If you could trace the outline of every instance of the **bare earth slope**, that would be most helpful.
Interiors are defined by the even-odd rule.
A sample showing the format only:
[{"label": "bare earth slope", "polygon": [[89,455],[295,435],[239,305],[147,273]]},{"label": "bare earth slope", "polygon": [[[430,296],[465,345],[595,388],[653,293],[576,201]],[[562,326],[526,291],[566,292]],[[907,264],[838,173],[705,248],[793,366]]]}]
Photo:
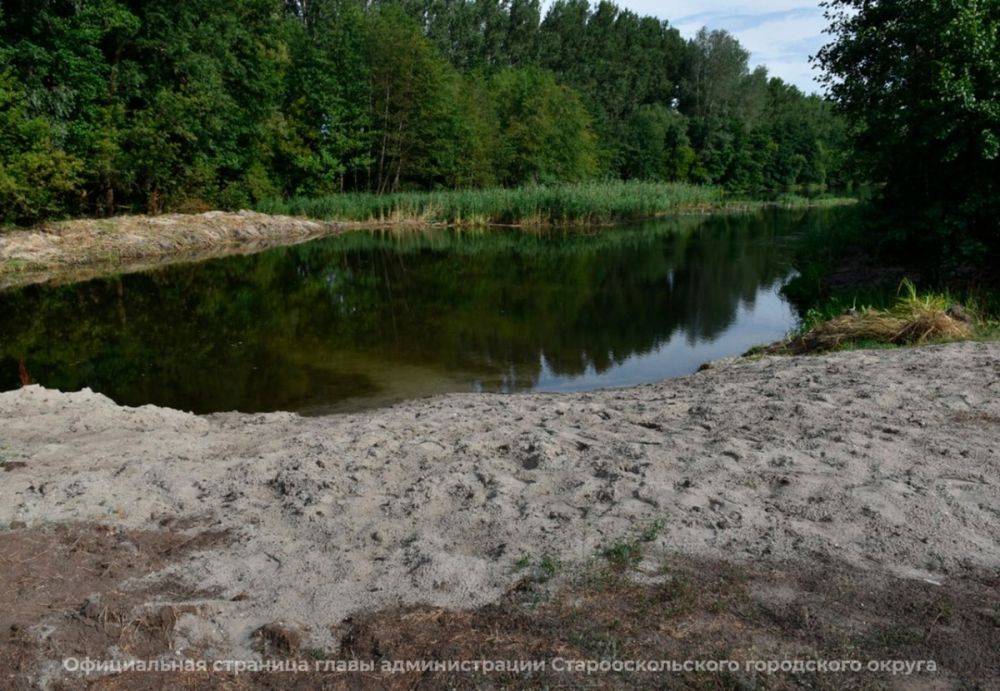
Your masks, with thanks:
[{"label": "bare earth slope", "polygon": [[565,562],[583,560],[655,520],[664,522],[656,547],[700,558],[846,561],[854,567],[939,583],[1000,568],[1000,344],[968,343],[918,349],[725,362],[692,377],[632,389],[569,395],[456,395],[414,402],[386,410],[325,418],[301,418],[290,414],[197,416],[150,407],[129,410],[89,391],[68,394],[32,387],[0,395],[0,451],[8,472],[0,472],[0,525],[99,522],[135,531],[156,531],[167,525],[229,536],[176,562],[158,573],[204,593],[211,606],[177,620],[178,649],[186,642],[216,654],[247,654],[253,629],[280,619],[305,629],[316,645],[329,645],[329,627],[355,612],[411,603],[467,608],[497,599],[516,579],[512,565],[523,555],[551,555]]},{"label": "bare earth slope", "polygon": [[79,280],[109,273],[139,271],[159,264],[196,260],[237,253],[251,253],[279,245],[294,244],[343,230],[342,224],[244,211],[236,213],[213,211],[200,214],[170,214],[159,216],[120,216],[107,219],[83,219],[49,223],[32,229],[0,232],[0,288],[49,281]]}]

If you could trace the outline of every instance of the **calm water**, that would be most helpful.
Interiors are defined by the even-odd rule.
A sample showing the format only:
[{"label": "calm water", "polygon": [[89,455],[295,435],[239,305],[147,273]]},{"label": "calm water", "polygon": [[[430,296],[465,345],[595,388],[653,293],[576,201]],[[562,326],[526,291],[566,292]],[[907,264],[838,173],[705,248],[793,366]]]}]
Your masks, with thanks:
[{"label": "calm water", "polygon": [[199,412],[295,410],[310,413],[355,410],[443,392],[482,391],[573,391],[638,384],[691,373],[706,360],[742,353],[750,346],[778,339],[797,323],[796,311],[782,298],[781,287],[795,272],[793,258],[797,237],[837,221],[837,211],[798,211],[739,217],[682,218],[591,233],[435,232],[399,235],[354,234],[246,257],[236,257],[60,287],[36,287],[0,293],[0,390],[19,386],[22,367],[36,383],[68,391],[89,387],[127,405],[155,404]]}]

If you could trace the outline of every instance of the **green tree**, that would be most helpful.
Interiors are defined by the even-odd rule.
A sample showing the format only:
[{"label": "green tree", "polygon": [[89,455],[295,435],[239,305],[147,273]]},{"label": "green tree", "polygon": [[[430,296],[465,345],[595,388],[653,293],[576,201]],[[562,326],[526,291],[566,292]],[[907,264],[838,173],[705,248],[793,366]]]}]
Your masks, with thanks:
[{"label": "green tree", "polygon": [[652,17],[641,17],[604,0],[592,8],[587,0],[557,0],[550,8],[541,26],[541,65],[554,72],[559,80],[581,93],[590,114],[598,140],[601,171],[614,176],[625,175],[628,124],[640,106],[656,103],[669,107],[674,99],[685,48],[679,33],[667,23]]},{"label": "green tree", "polygon": [[682,109],[692,117],[709,119],[734,117],[740,114],[746,92],[745,88],[749,71],[749,52],[730,34],[724,30],[710,31],[703,27],[689,43],[681,92]]},{"label": "green tree", "polygon": [[507,58],[507,63],[516,66],[525,66],[536,65],[538,61],[539,45],[540,6],[539,0],[508,0],[508,25],[504,48]]},{"label": "green tree", "polygon": [[[688,43],[667,22],[630,12],[608,1],[554,0],[544,14],[539,0],[30,0],[5,0],[0,9],[0,134],[4,219],[27,223],[58,215],[244,207],[277,195],[320,195],[353,190],[382,191],[578,180],[596,175],[719,183],[748,192],[849,182],[845,128],[823,99],[808,97],[749,67],[746,50],[728,33],[704,31]],[[991,150],[988,110],[980,110],[978,129],[960,134]],[[988,32],[965,52],[990,49]],[[971,72],[970,84],[990,84],[983,70]],[[969,113],[983,102],[977,86]]]},{"label": "green tree", "polygon": [[48,123],[48,137],[51,145],[88,164],[77,170],[74,183],[79,192],[74,210],[88,210],[92,206],[111,214],[115,209],[115,192],[123,186],[120,142],[126,103],[135,93],[141,79],[135,65],[127,57],[125,47],[136,35],[140,22],[124,3],[114,0],[95,0],[85,3],[74,3],[67,0],[45,0],[38,2],[12,0],[4,3],[4,20],[0,26],[0,40],[15,79],[19,82],[27,113]]},{"label": "green tree", "polygon": [[457,110],[454,97],[458,84],[455,72],[423,36],[418,26],[400,10],[392,6],[383,8],[372,16],[368,39],[368,56],[371,78],[371,118],[376,135],[371,154],[370,185],[377,192],[396,191],[405,186],[432,185],[446,178],[448,162],[454,160],[455,140],[448,137],[456,130]]},{"label": "green tree", "polygon": [[626,179],[635,179],[673,181],[686,181],[696,156],[687,135],[687,122],[683,115],[660,104],[641,106],[629,122],[624,153],[623,174]]},{"label": "green tree", "polygon": [[590,119],[578,96],[569,88],[559,85],[551,73],[537,68],[511,69],[498,73],[493,80],[493,90],[500,130],[500,150],[497,168],[504,184],[517,184],[583,180],[596,173],[596,142],[590,127]]},{"label": "green tree", "polygon": [[292,19],[286,28],[289,59],[284,75],[281,109],[268,124],[273,152],[271,164],[286,194],[319,195],[339,191],[358,184],[358,178],[369,166],[371,114],[368,107],[371,96],[365,37],[368,30],[367,20],[359,5],[351,0],[314,0],[308,3],[294,4],[289,8]]},{"label": "green tree", "polygon": [[827,4],[833,39],[818,55],[818,62],[826,71],[826,83],[844,115],[854,124],[854,145],[873,181],[881,183],[883,207],[892,220],[893,236],[936,256],[950,252],[966,256],[989,254],[995,264],[1000,245],[1000,88],[1000,2],[988,0],[833,0]]},{"label": "green tree", "polygon": [[749,144],[747,115],[753,114],[753,109],[744,107],[749,86],[754,83],[749,68],[749,54],[734,37],[724,31],[709,31],[703,28],[688,44],[683,77],[680,92],[680,108],[691,120],[690,135],[699,156],[692,172],[693,179],[699,182],[716,183],[726,182],[741,187],[747,184],[746,169],[750,163],[749,153],[740,149]]},{"label": "green tree", "polygon": [[73,193],[78,183],[83,163],[56,146],[50,123],[41,118],[28,116],[23,92],[0,61],[0,223],[26,222],[50,215],[56,215],[73,205]]}]

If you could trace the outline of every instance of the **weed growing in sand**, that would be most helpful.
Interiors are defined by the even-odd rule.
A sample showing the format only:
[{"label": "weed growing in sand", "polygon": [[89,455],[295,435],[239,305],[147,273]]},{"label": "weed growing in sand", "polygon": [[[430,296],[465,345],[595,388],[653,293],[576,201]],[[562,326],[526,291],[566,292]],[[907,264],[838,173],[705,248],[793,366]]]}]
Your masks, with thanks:
[{"label": "weed growing in sand", "polygon": [[655,541],[665,527],[665,522],[661,519],[657,519],[653,521],[645,528],[640,536],[641,541],[647,543]]},{"label": "weed growing in sand", "polygon": [[624,569],[636,566],[641,561],[643,554],[643,547],[637,542],[618,542],[604,550],[603,555],[613,567],[620,569]]},{"label": "weed growing in sand", "polygon": [[17,454],[13,452],[2,442],[0,442],[0,468],[3,468],[10,463],[12,463],[17,456]]},{"label": "weed growing in sand", "polygon": [[539,565],[539,572],[542,578],[541,583],[549,580],[558,573],[560,566],[560,562],[555,558],[550,555],[544,555]]},{"label": "weed growing in sand", "polygon": [[[573,632],[568,639],[571,644],[580,648],[597,658],[614,659],[619,657],[625,645],[620,638],[613,635],[608,631],[585,630],[581,632]],[[608,629],[618,628],[621,624],[617,619],[606,623]]]},{"label": "weed growing in sand", "polygon": [[311,659],[316,660],[325,660],[333,657],[324,650],[320,648],[309,648],[304,651],[305,655]]},{"label": "weed growing in sand", "polygon": [[[676,615],[691,611],[696,605],[695,590],[690,579],[685,574],[673,572],[665,564],[662,570],[665,577],[662,583],[653,591],[651,604],[666,613]],[[711,610],[718,610],[726,603],[728,603],[728,598],[719,597],[711,601],[706,607]]]},{"label": "weed growing in sand", "polygon": [[561,567],[561,563],[554,557],[550,555],[543,555],[532,568],[533,560],[530,555],[523,554],[512,564],[512,571],[516,573],[531,569],[531,573],[527,576],[529,581],[540,584],[548,581],[558,573]]},{"label": "weed growing in sand", "polygon": [[636,540],[622,541],[613,544],[602,552],[602,556],[615,568],[621,570],[634,567],[641,561],[645,553],[645,545],[656,540],[665,526],[664,520],[658,519],[648,524],[639,534]]}]

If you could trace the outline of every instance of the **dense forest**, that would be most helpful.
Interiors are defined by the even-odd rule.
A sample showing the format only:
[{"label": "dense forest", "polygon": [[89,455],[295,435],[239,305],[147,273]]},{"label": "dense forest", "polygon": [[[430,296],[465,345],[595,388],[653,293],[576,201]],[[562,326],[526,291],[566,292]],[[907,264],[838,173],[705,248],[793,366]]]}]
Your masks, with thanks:
[{"label": "dense forest", "polygon": [[543,15],[539,0],[79,0],[4,0],[0,16],[0,222],[30,223],[47,217],[243,207],[290,195],[318,196],[343,191],[389,191],[501,186],[602,179],[677,181],[717,184],[742,193],[843,187],[848,184],[847,127],[825,98],[809,95],[749,64],[749,53],[725,31],[703,31],[688,41],[665,21],[585,0],[556,0]]}]

